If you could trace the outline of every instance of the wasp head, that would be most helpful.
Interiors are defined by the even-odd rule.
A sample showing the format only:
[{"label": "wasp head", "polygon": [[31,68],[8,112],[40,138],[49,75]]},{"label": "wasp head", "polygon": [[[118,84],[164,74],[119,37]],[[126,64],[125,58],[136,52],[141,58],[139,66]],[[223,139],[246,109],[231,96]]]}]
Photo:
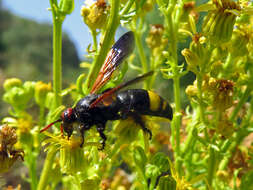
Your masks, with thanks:
[{"label": "wasp head", "polygon": [[58,122],[62,122],[61,127],[62,134],[63,133],[62,129],[63,130],[67,133],[68,137],[68,138],[72,135],[73,131],[73,124],[76,120],[76,118],[74,110],[71,108],[67,108],[66,110],[62,112],[61,117],[61,118],[51,123],[44,128],[39,131],[41,132],[46,131],[48,129],[56,123]]},{"label": "wasp head", "polygon": [[68,137],[68,138],[72,135],[73,131],[73,124],[76,120],[76,117],[73,109],[71,108],[67,108],[63,113],[62,111],[61,117],[63,130],[67,133]]}]

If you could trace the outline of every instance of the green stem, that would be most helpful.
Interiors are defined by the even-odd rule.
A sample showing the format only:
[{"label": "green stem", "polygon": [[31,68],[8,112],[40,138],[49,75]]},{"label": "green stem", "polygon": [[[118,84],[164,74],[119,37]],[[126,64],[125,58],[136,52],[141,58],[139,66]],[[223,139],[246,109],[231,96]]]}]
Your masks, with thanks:
[{"label": "green stem", "polygon": [[44,118],[45,108],[42,104],[42,106],[40,106],[39,115],[39,127],[41,128],[44,124]]},{"label": "green stem", "polygon": [[93,45],[92,50],[96,52],[97,50],[97,34],[96,30],[91,30],[91,32],[93,40]]},{"label": "green stem", "polygon": [[64,21],[60,20],[58,17],[53,19],[53,87],[55,95],[55,108],[62,104],[62,98],[60,94],[62,89],[62,22]]},{"label": "green stem", "polygon": [[89,72],[86,82],[85,81],[86,93],[87,93],[91,90],[92,84],[93,84],[106,57],[108,51],[111,45],[117,28],[119,24],[119,18],[118,13],[120,1],[116,0],[112,0],[111,2],[111,6],[109,19],[105,30],[105,36],[98,54],[95,58]]},{"label": "green stem", "polygon": [[242,97],[232,113],[230,119],[232,121],[234,121],[237,115],[241,108],[247,100],[250,95],[251,91],[251,87],[248,86],[245,91]]},{"label": "green stem", "polygon": [[[141,40],[142,32],[136,30],[134,31],[135,41],[139,54],[142,67],[143,74],[144,72],[145,74],[148,70],[147,64],[147,60],[145,55],[143,46]],[[144,88],[147,88],[148,86],[147,81],[145,81],[144,86]]]},{"label": "green stem", "polygon": [[[64,20],[65,16],[60,15],[56,10],[57,6],[57,0],[50,0],[50,5],[52,10],[53,26],[53,88],[55,96],[55,100],[54,103],[53,108],[56,108],[61,105],[62,101],[62,98],[60,94],[62,89],[62,24]],[[39,182],[38,186],[38,190],[44,190],[47,184],[48,178],[55,157],[56,152],[56,148],[51,148],[53,149],[49,150],[46,158],[42,173]]]},{"label": "green stem", "polygon": [[210,187],[212,187],[212,183],[213,179],[216,169],[216,155],[215,150],[211,147],[209,147],[209,156],[207,176],[207,180]]},{"label": "green stem", "polygon": [[30,178],[31,178],[31,186],[32,190],[37,190],[38,180],[36,173],[36,167],[37,169],[36,164],[36,158],[38,157],[31,156],[33,157],[32,160],[30,160],[29,166],[28,166]]},{"label": "green stem", "polygon": [[54,163],[54,159],[57,151],[56,147],[52,146],[50,150],[49,148],[47,155],[44,165],[41,175],[37,190],[42,190],[46,189],[49,174],[51,174],[52,164]]},{"label": "green stem", "polygon": [[[203,104],[204,106],[203,99],[203,95],[202,97],[203,93],[202,88],[203,78],[202,74],[198,74],[200,75],[197,75],[197,84],[198,92],[199,104],[198,108],[199,106],[199,112],[198,112],[200,120],[204,125],[206,125],[206,122],[204,110]],[[204,132],[206,140],[210,141],[209,140],[208,133],[207,134],[207,129],[205,126],[204,130]],[[202,73],[201,71],[200,73]]]},{"label": "green stem", "polygon": [[26,147],[25,154],[27,155],[31,155],[26,157],[25,158],[25,163],[29,171],[30,183],[31,189],[33,190],[37,190],[38,180],[36,172],[37,167],[36,167],[37,165],[36,160],[38,155],[38,151],[37,151],[33,149],[29,146],[24,146]]},{"label": "green stem", "polygon": [[[167,22],[169,26],[169,33],[171,36],[171,46],[170,50],[172,54],[173,60],[173,65],[172,66],[174,78],[173,76],[173,83],[175,107],[175,116],[172,125],[173,130],[175,130],[175,138],[174,138],[176,142],[175,147],[176,169],[179,175],[182,175],[182,168],[181,170],[182,161],[180,158],[181,151],[180,148],[180,136],[181,116],[182,118],[181,111],[181,103],[180,96],[181,98],[180,91],[180,78],[178,66],[177,44],[178,42],[177,36],[178,30],[178,21],[176,18],[173,23],[173,13],[172,9],[168,9]],[[175,4],[172,2],[171,7],[175,7]]]}]

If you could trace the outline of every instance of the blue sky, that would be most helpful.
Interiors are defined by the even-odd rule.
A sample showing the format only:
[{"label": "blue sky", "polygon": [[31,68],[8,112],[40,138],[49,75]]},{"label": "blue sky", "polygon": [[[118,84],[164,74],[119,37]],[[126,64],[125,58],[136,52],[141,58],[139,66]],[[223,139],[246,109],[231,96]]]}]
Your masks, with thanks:
[{"label": "blue sky", "polygon": [[[31,19],[41,23],[52,23],[51,12],[46,9],[50,7],[49,2],[49,0],[3,0],[2,3],[3,3],[3,7],[11,12],[16,15],[25,18]],[[64,32],[68,33],[70,38],[75,44],[80,58],[82,59],[88,45],[88,44],[92,42],[91,34],[89,32],[88,27],[84,24],[80,15],[80,9],[83,4],[84,0],[75,0],[75,8],[72,14],[67,16],[63,24],[63,28]]]}]

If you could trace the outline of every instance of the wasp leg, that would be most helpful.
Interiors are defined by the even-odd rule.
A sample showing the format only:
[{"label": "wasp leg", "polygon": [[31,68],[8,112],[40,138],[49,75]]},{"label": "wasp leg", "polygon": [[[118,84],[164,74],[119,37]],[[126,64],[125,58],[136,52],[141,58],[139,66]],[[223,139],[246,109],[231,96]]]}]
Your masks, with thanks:
[{"label": "wasp leg", "polygon": [[84,143],[84,132],[90,129],[92,127],[88,125],[80,125],[79,128],[81,135],[81,142],[80,147],[82,147]]},{"label": "wasp leg", "polygon": [[147,128],[146,127],[140,115],[136,113],[133,113],[132,111],[131,115],[136,123],[139,124],[144,132],[149,134],[149,140],[153,139],[152,138],[152,132]]},{"label": "wasp leg", "polygon": [[105,146],[105,143],[107,138],[105,134],[104,133],[105,128],[105,124],[97,124],[97,130],[100,135],[100,136],[102,139],[102,144],[101,142],[102,146],[103,147],[99,148],[99,150],[103,150]]},{"label": "wasp leg", "polygon": [[62,123],[60,127],[61,133],[61,137],[64,138],[64,132],[62,131],[64,131]]}]

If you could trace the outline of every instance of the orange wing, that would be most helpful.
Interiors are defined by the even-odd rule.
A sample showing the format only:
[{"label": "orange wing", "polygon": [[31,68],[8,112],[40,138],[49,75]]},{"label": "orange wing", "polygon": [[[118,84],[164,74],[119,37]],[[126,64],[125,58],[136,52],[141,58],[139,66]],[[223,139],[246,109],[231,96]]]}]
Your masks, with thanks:
[{"label": "orange wing", "polygon": [[147,77],[151,76],[155,72],[151,71],[149,72],[144,74],[131,80],[124,83],[118,86],[107,91],[106,91],[90,105],[90,108],[93,108],[94,107],[104,100],[108,101],[109,98],[118,91],[121,90],[121,89],[133,84],[141,81]]},{"label": "orange wing", "polygon": [[123,60],[131,54],[134,48],[134,35],[132,31],[129,31],[120,37],[118,41],[114,44],[109,52],[101,69],[96,80],[93,85],[91,91],[92,94],[95,93],[110,79],[112,74],[118,66],[119,65],[123,62]]}]

